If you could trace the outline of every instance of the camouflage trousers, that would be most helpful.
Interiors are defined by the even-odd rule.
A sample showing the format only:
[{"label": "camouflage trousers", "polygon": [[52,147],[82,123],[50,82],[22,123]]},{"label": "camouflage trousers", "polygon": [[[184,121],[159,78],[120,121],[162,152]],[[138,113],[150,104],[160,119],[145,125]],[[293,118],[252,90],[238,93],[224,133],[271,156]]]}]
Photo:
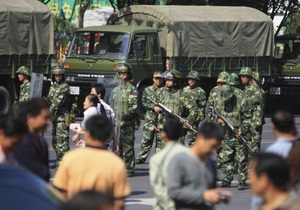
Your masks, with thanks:
[{"label": "camouflage trousers", "polygon": [[220,159],[219,159],[221,167],[222,175],[222,181],[225,182],[229,183],[233,180],[233,176],[235,168],[235,163],[236,163],[238,175],[238,182],[244,185],[247,179],[247,155],[245,146],[239,143],[237,139],[233,137],[233,138],[229,139],[229,138],[225,136],[224,140],[222,142],[222,148],[219,154]]},{"label": "camouflage trousers", "polygon": [[52,145],[54,150],[56,154],[56,162],[59,166],[59,164],[64,154],[69,150],[70,150],[69,143],[69,127],[66,125],[64,116],[59,116],[58,118],[53,120],[52,125]]},{"label": "camouflage trousers", "polygon": [[135,127],[130,125],[125,125],[127,126],[122,126],[120,130],[119,149],[118,155],[123,159],[127,167],[127,172],[130,177],[134,172],[135,170],[135,152],[134,148],[135,136]]},{"label": "camouflage trousers", "polygon": [[[190,130],[188,130],[187,133],[188,145],[191,146],[195,143],[195,138],[196,140],[197,133],[194,132]],[[194,128],[197,130],[199,123],[200,122],[196,123],[193,125],[193,129]]]},{"label": "camouflage trousers", "polygon": [[260,131],[257,128],[256,130],[251,126],[247,126],[246,132],[243,134],[244,136],[248,141],[249,146],[252,148],[253,152],[248,151],[247,162],[247,167],[249,167],[254,154],[258,153],[260,151],[261,137]]},{"label": "camouflage trousers", "polygon": [[154,138],[156,138],[155,153],[157,153],[162,150],[161,149],[162,147],[160,138],[157,136],[159,135],[157,131],[155,129],[155,125],[150,121],[146,121],[143,128],[143,138],[141,144],[141,150],[137,156],[137,161],[141,162],[145,162],[147,158],[151,151],[154,140]]}]

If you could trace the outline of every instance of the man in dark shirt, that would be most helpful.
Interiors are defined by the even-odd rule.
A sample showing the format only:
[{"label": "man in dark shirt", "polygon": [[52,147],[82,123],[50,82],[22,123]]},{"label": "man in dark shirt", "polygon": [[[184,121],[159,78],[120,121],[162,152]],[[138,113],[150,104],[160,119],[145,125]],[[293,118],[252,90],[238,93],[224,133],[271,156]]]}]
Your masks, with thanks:
[{"label": "man in dark shirt", "polygon": [[48,181],[50,176],[48,164],[48,146],[41,133],[46,131],[47,128],[51,122],[51,120],[48,103],[42,99],[32,99],[24,104],[20,105],[16,111],[16,115],[22,118],[26,122],[28,127],[28,131],[25,136],[23,141],[19,148],[14,152],[14,157],[18,164],[23,167],[27,169],[46,181]]}]

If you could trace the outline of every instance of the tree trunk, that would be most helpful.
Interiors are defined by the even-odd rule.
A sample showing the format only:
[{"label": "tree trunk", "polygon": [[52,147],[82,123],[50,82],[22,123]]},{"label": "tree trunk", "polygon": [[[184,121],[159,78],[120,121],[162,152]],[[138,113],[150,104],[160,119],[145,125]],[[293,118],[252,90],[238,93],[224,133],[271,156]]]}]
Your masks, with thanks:
[{"label": "tree trunk", "polygon": [[80,7],[80,8],[78,20],[78,24],[79,28],[83,28],[83,26],[84,14],[87,9],[89,5],[91,0],[85,0],[84,2],[81,0],[79,1]]}]

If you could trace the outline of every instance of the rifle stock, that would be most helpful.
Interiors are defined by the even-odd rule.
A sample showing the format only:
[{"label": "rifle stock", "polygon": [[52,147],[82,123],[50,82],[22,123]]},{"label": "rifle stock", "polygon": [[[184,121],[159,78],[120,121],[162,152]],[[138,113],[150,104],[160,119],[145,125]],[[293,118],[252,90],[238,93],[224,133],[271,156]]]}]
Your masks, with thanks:
[{"label": "rifle stock", "polygon": [[180,123],[187,126],[189,130],[194,131],[192,132],[198,133],[196,129],[194,129],[192,125],[189,124],[187,120],[183,119],[183,118],[176,114],[171,110],[162,104],[157,102],[153,99],[149,97],[146,98],[156,105],[157,106],[161,108],[165,112],[169,114],[178,120],[179,120]]},{"label": "rifle stock", "polygon": [[[219,119],[221,119],[225,124],[233,133],[237,134],[237,132],[233,125],[231,125],[231,123],[223,116],[219,113],[216,109],[212,108],[213,115],[217,115]],[[250,148],[249,149],[252,153],[254,152],[250,145],[248,143],[246,139],[242,136],[238,137],[237,136],[238,140],[240,140],[246,147]]]}]

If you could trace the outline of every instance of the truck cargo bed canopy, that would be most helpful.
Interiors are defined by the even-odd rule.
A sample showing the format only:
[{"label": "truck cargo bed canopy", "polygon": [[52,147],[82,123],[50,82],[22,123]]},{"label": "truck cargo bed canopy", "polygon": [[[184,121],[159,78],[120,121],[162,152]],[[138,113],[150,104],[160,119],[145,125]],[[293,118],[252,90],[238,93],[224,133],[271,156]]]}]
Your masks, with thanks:
[{"label": "truck cargo bed canopy", "polygon": [[122,9],[108,19],[108,24],[119,25],[138,25],[154,27],[159,29],[159,35],[161,46],[166,52],[166,56],[173,57],[181,56],[184,57],[232,57],[273,56],[274,44],[274,33],[272,20],[265,14],[255,9],[247,7],[231,7],[209,6],[157,6],[139,5]]},{"label": "truck cargo bed canopy", "polygon": [[35,54],[39,55],[46,54],[54,54],[54,46],[53,23],[52,16],[51,12],[47,6],[36,0],[0,0],[0,55],[14,55]]}]

